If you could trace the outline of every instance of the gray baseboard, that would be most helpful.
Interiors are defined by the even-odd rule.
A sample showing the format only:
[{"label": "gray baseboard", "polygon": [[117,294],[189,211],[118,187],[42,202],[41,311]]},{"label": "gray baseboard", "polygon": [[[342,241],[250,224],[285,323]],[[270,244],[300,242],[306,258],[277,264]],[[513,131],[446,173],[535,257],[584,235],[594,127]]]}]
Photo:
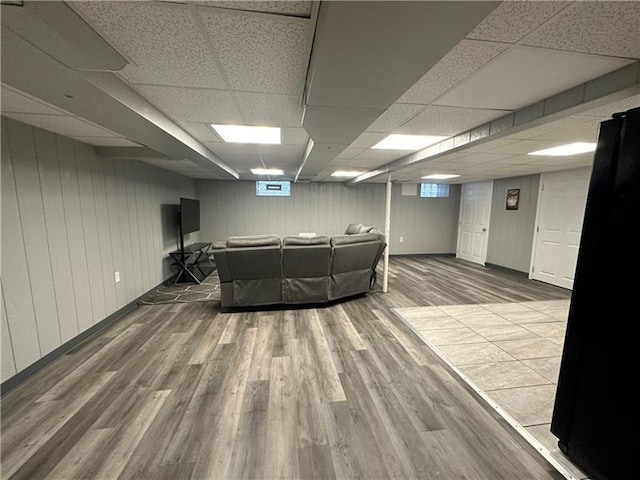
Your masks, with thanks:
[{"label": "gray baseboard", "polygon": [[122,318],[139,307],[139,301],[150,292],[163,285],[176,276],[174,274],[169,280],[165,280],[161,284],[144,293],[131,302],[68,341],[5,381],[0,386],[0,395],[4,395],[22,383],[50,363],[69,352],[83,342],[89,339],[105,328]]}]

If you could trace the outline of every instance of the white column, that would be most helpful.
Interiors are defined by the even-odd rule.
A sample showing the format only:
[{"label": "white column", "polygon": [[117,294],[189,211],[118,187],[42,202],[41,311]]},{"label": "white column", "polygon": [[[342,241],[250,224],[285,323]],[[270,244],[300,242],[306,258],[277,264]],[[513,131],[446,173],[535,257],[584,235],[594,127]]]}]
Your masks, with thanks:
[{"label": "white column", "polygon": [[391,179],[391,174],[389,173],[387,178],[386,189],[386,199],[385,222],[384,233],[387,245],[387,246],[384,252],[384,259],[383,266],[384,264],[383,279],[383,292],[387,294],[388,288],[388,280],[389,260],[390,238],[391,205],[392,186]]}]

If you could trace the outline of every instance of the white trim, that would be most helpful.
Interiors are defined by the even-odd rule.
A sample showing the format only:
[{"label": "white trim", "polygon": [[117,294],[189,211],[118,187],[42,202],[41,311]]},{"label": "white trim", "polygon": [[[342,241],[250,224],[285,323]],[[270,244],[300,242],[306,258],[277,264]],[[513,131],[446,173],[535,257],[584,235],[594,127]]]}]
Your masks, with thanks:
[{"label": "white trim", "polygon": [[537,250],[537,241],[539,232],[540,212],[542,195],[545,175],[543,172],[539,176],[539,184],[535,218],[534,226],[533,239],[531,250],[529,270],[528,277],[531,281],[533,278],[533,271],[535,263],[535,257]]}]

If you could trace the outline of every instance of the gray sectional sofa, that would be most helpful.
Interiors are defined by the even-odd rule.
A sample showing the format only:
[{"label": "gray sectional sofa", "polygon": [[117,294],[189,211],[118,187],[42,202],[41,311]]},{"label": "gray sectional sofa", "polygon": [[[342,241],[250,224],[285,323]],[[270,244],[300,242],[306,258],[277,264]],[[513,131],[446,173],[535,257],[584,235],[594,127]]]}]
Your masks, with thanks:
[{"label": "gray sectional sofa", "polygon": [[229,237],[226,242],[214,244],[214,256],[220,281],[222,307],[235,307],[280,304],[322,303],[369,291],[375,282],[375,270],[386,245],[383,235],[373,227],[351,223],[344,234],[331,237],[319,236],[310,238],[300,237],[280,237],[273,235]]}]

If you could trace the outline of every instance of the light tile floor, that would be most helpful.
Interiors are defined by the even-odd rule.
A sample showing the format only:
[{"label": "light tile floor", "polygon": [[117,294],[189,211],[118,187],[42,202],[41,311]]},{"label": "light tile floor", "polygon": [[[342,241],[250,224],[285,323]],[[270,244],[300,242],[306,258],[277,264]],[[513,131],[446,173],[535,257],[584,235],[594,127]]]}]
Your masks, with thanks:
[{"label": "light tile floor", "polygon": [[423,338],[435,351],[458,369],[546,448],[550,451],[551,455],[577,478],[585,478],[585,474],[569,461],[557,448],[557,440],[549,430],[561,357],[569,305],[568,300],[515,303],[394,308],[395,312]]}]

